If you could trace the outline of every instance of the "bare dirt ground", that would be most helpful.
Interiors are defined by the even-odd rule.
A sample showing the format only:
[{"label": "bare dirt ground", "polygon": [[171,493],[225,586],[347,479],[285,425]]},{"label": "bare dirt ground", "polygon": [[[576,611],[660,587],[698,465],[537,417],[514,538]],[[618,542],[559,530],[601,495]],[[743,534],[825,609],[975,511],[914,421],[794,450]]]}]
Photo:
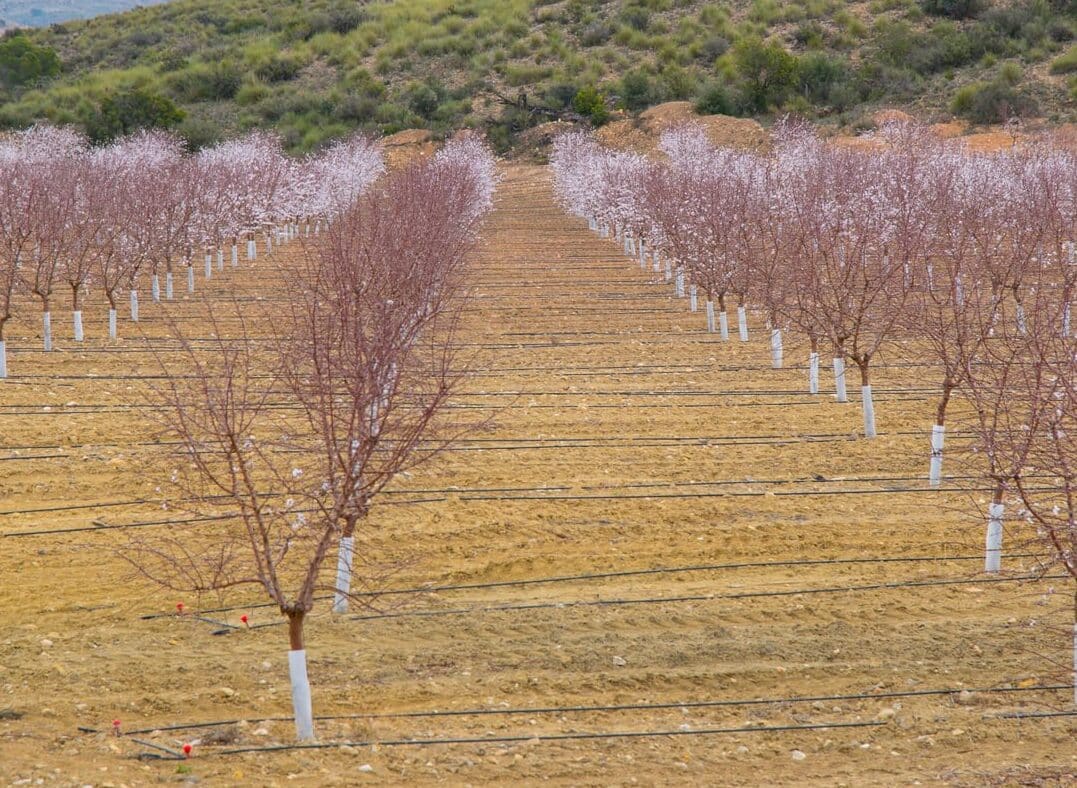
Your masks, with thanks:
[{"label": "bare dirt ground", "polygon": [[[749,343],[721,343],[656,274],[638,267],[557,208],[542,168],[509,168],[477,260],[467,334],[478,372],[455,406],[493,421],[399,485],[373,513],[360,550],[372,562],[402,562],[392,587],[428,589],[383,600],[382,610],[333,620],[325,602],[307,627],[313,698],[322,741],[357,745],[225,755],[223,749],[292,743],[285,631],[256,594],[183,601],[135,579],[116,553],[135,522],[150,530],[179,515],[160,507],[153,429],[136,409],[157,366],[149,347],[168,353],[167,324],[144,292],[140,339],[124,320],[121,343],[107,345],[101,299],[87,307],[87,346],[74,349],[62,303],[55,308],[58,352],[40,353],[36,312],[24,310],[9,340],[12,378],[0,385],[0,781],[11,784],[137,785],[194,780],[214,784],[504,783],[609,784],[1071,784],[1077,774],[1074,717],[1004,718],[1003,713],[1066,710],[1071,691],[1041,688],[1068,682],[1069,595],[1059,580],[1016,581],[1030,560],[1006,556],[1000,583],[979,573],[983,541],[974,502],[956,479],[940,492],[926,490],[927,437],[936,383],[932,372],[894,354],[882,359],[875,384],[880,438],[859,441],[860,407],[806,394],[805,348],[787,347],[787,369],[770,370],[767,338],[756,314]],[[275,297],[265,258],[214,278],[209,290]],[[190,743],[194,756],[186,761],[137,759],[146,753]],[[199,326],[198,302],[171,307],[186,326]],[[511,739],[416,746],[402,739]],[[234,721],[199,729],[160,731],[165,725]],[[436,710],[490,712],[433,716],[398,716]],[[585,733],[634,733],[647,735],[581,739]],[[1012,532],[1008,548],[1028,552]]]}]

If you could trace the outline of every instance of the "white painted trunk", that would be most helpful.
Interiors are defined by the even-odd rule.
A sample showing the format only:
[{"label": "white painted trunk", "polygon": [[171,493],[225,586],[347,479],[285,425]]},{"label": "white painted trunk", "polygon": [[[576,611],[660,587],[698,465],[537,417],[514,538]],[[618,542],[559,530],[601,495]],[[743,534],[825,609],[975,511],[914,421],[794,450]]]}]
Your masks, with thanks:
[{"label": "white painted trunk", "polygon": [[659,250],[655,249],[652,253],[652,270],[655,272],[659,272],[661,269],[661,254]]},{"label": "white painted trunk", "polygon": [[1068,338],[1071,333],[1071,307],[1068,303],[1064,308],[1062,329],[1063,337]]},{"label": "white painted trunk", "polygon": [[218,271],[224,271],[224,256],[223,249],[218,248],[217,253],[217,267]]},{"label": "white painted trunk", "polygon": [[864,430],[866,438],[876,438],[876,427],[871,385],[861,385]]},{"label": "white painted trunk", "polygon": [[847,394],[845,376],[845,363],[843,358],[835,357],[833,361],[836,395],[837,402],[844,403],[848,401]]},{"label": "white painted trunk", "polygon": [[81,342],[84,340],[84,336],[82,314],[82,310],[74,310],[72,314],[73,320],[73,325],[74,341]]},{"label": "white painted trunk", "polygon": [[719,314],[719,322],[720,336],[722,341],[729,341],[729,332],[728,317],[726,311],[721,311]]},{"label": "white painted trunk", "polygon": [[689,288],[690,306],[690,312],[698,312],[698,289],[696,285],[692,284]]},{"label": "white painted trunk", "polygon": [[212,277],[212,254],[206,254],[204,260],[204,278],[209,281]]},{"label": "white painted trunk", "polygon": [[1004,513],[1004,504],[998,503],[991,503],[988,510],[988,521],[986,538],[985,571],[992,573],[1000,571],[1002,542],[1002,525]]},{"label": "white painted trunk", "polygon": [[172,272],[167,272],[165,278],[165,296],[167,300],[172,300],[174,296],[174,281]]},{"label": "white painted trunk", "polygon": [[7,378],[8,374],[7,366],[6,345],[6,341],[0,339],[0,379]]},{"label": "white painted trunk", "polygon": [[43,347],[46,352],[52,351],[53,347],[52,337],[51,314],[50,312],[43,312]]},{"label": "white painted trunk", "polygon": [[108,327],[109,338],[113,340],[117,338],[117,310],[110,308],[109,310],[108,323],[109,329]]},{"label": "white painted trunk", "polygon": [[707,328],[708,333],[714,333],[715,329],[714,302],[708,300],[705,305]]},{"label": "white painted trunk", "polygon": [[772,327],[771,332],[770,340],[772,360],[772,368],[779,369],[783,367],[783,350],[782,333],[780,329]]},{"label": "white painted trunk", "polygon": [[738,306],[738,322],[739,338],[741,342],[747,342],[749,338],[746,314],[746,308],[743,306]]},{"label": "white painted trunk", "polygon": [[191,293],[195,292],[195,275],[194,271],[193,266],[187,266],[187,291]]},{"label": "white painted trunk", "polygon": [[352,567],[354,537],[342,537],[339,544],[337,570],[334,599],[332,609],[333,613],[347,613],[348,605]]},{"label": "white painted trunk", "polygon": [[645,242],[641,239],[639,246],[639,258],[640,264],[642,268],[646,268],[647,261],[646,256],[647,255]]},{"label": "white painted trunk", "polygon": [[819,353],[812,351],[809,356],[809,392],[812,394],[819,394]]},{"label": "white painted trunk", "polygon": [[130,290],[130,319],[134,322],[138,322],[139,318],[139,303],[137,290]]},{"label": "white painted trunk", "polygon": [[297,736],[299,741],[310,741],[314,739],[313,719],[310,686],[307,673],[306,655],[305,650],[289,650],[289,671]]},{"label": "white painted trunk", "polygon": [[945,432],[945,426],[936,424],[932,426],[931,441],[931,449],[929,479],[930,486],[939,486],[941,479],[941,474]]},{"label": "white painted trunk", "polygon": [[1025,311],[1022,305],[1018,304],[1016,307],[1016,321],[1018,330],[1022,335],[1025,334],[1027,329]]},{"label": "white painted trunk", "polygon": [[237,244],[232,244],[230,252],[231,262],[231,266],[234,268],[238,267],[238,248]]},{"label": "white painted trunk", "polygon": [[667,258],[664,264],[664,277],[667,282],[671,281],[673,277],[672,262],[671,260]]},{"label": "white painted trunk", "polygon": [[153,274],[151,278],[151,298],[155,303],[159,303],[161,299],[160,283],[158,274]]},{"label": "white painted trunk", "polygon": [[683,298],[686,294],[684,271],[678,271],[676,276],[675,285],[675,292],[677,297]]},{"label": "white painted trunk", "polygon": [[253,240],[247,240],[247,259],[252,260],[256,259],[257,252],[256,251],[256,242]]}]

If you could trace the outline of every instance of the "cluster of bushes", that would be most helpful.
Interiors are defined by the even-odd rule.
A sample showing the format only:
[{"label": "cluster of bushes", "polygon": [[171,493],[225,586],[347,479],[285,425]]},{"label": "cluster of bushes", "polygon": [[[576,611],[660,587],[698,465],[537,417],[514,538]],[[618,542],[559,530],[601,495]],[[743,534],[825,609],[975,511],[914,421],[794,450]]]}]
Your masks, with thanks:
[{"label": "cluster of bushes", "polygon": [[18,30],[5,34],[0,43],[0,86],[9,90],[41,82],[57,75],[61,68],[61,63],[56,51],[49,47],[36,45]]},{"label": "cluster of bushes", "polygon": [[[562,111],[602,124],[616,107],[634,112],[670,100],[692,100],[701,112],[746,115],[786,112],[851,121],[862,103],[905,101],[924,96],[978,121],[1034,111],[1026,90],[996,74],[1000,61],[1047,62],[1055,74],[1077,73],[1075,0],[871,0],[869,18],[851,11],[844,0],[752,0],[733,9],[700,0],[404,0],[360,4],[350,0],[310,0],[306,2],[217,0],[210,4],[169,3],[87,23],[71,23],[0,40],[0,125],[24,125],[40,117],[100,128],[106,99],[134,91],[167,101],[186,114],[175,124],[194,144],[261,125],[276,128],[297,151],[315,147],[332,134],[361,127],[382,134],[417,125],[440,132],[461,126],[483,125],[508,146],[515,133]],[[506,107],[503,93],[521,97]]]}]

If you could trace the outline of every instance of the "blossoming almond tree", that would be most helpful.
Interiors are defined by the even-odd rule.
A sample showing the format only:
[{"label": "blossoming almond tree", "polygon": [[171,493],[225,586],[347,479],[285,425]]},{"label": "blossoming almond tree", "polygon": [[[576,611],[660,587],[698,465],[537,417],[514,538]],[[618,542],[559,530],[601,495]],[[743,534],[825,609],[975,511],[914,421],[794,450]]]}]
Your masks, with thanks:
[{"label": "blossoming almond tree", "polygon": [[[297,734],[301,740],[314,737],[304,626],[319,590],[333,590],[338,611],[353,596],[354,537],[379,491],[400,472],[434,456],[425,443],[452,437],[442,409],[462,376],[456,358],[455,328],[463,302],[464,263],[493,192],[492,161],[484,147],[469,143],[446,147],[444,156],[392,176],[332,217],[329,230],[307,246],[304,261],[283,271],[294,299],[287,312],[261,315],[258,343],[252,343],[254,324],[236,305],[237,336],[225,339],[224,323],[214,322],[217,347],[206,355],[181,336],[182,359],[162,359],[166,383],[160,390],[167,425],[183,449],[174,480],[192,509],[216,520],[161,537],[134,539],[124,556],[144,574],[168,587],[203,592],[251,584],[262,588],[288,621],[290,669]],[[334,546],[338,548],[337,572],[328,583],[322,573]]]}]

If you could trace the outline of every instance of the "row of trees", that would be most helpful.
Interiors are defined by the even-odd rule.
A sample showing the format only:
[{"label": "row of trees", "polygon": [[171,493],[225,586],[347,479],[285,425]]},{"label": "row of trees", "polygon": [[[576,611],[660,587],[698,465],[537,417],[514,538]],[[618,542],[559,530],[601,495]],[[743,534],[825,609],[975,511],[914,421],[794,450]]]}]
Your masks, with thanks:
[{"label": "row of trees", "polygon": [[985,569],[1000,570],[1003,514],[1009,501],[1036,527],[1055,562],[1077,580],[1077,443],[1077,392],[1074,387],[1077,347],[1071,327],[1071,309],[1077,290],[1077,155],[1047,142],[993,154],[976,155],[946,146],[921,126],[899,123],[883,130],[886,145],[872,152],[827,144],[802,126],[779,128],[770,155],[714,149],[700,128],[686,127],[669,131],[661,141],[662,158],[604,150],[586,135],[567,135],[558,141],[554,157],[557,193],[570,211],[588,219],[594,229],[622,240],[630,253],[676,277],[678,294],[705,298],[708,329],[728,339],[727,300],[736,299],[741,340],[747,340],[746,305],[751,304],[766,317],[774,368],[783,366],[783,337],[792,331],[808,339],[808,391],[818,393],[820,353],[832,355],[836,400],[846,402],[845,364],[859,370],[865,437],[876,436],[871,365],[881,351],[912,357],[936,370],[941,393],[931,432],[929,482],[940,484],[947,409],[956,392],[966,397],[973,440],[969,459],[990,485]]},{"label": "row of trees", "polygon": [[318,156],[299,160],[284,156],[278,139],[260,132],[187,156],[181,140],[163,132],[140,132],[105,147],[91,148],[77,132],[50,127],[37,127],[0,140],[0,378],[7,374],[3,330],[21,294],[41,302],[44,350],[52,350],[52,302],[57,289],[70,292],[74,341],[83,342],[82,300],[91,287],[101,289],[109,303],[109,338],[117,336],[117,310],[124,291],[129,293],[131,320],[139,320],[138,288],[148,278],[154,302],[164,299],[173,299],[175,266],[186,268],[187,291],[195,291],[195,257],[205,251],[205,278],[224,266],[225,249],[230,245],[231,265],[238,265],[240,240],[245,238],[247,258],[256,257],[255,232],[265,233],[267,248],[272,248],[274,233],[295,237],[301,223],[310,232],[351,204],[384,169],[378,146],[362,136],[339,142]]},{"label": "row of trees", "polygon": [[[144,575],[176,591],[201,594],[250,585],[260,588],[288,619],[294,712],[299,739],[312,739],[314,732],[303,626],[321,593],[333,594],[332,611],[345,613],[358,585],[371,581],[375,562],[355,544],[376,496],[394,477],[435,455],[457,430],[444,415],[444,406],[463,378],[455,336],[465,297],[467,261],[490,205],[496,180],[493,157],[480,141],[466,136],[448,144],[432,158],[387,175],[368,188],[330,190],[333,218],[323,233],[302,237],[303,251],[296,262],[279,264],[290,303],[258,313],[236,306],[235,319],[217,325],[218,344],[209,351],[180,337],[184,352],[161,359],[165,383],[160,389],[165,425],[179,446],[172,478],[178,492],[176,506],[196,513],[195,521],[165,535],[136,539],[127,546],[124,556]],[[353,568],[362,562],[368,567],[353,585]],[[336,573],[327,565],[336,551]]]}]

